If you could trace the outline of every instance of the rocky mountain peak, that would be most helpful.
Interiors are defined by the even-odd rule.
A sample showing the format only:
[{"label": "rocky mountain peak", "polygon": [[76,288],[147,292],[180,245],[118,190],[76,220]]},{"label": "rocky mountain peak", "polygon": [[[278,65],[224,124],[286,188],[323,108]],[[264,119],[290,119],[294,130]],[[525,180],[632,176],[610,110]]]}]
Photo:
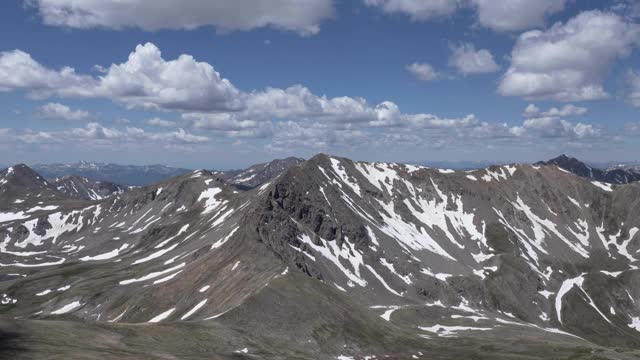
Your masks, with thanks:
[{"label": "rocky mountain peak", "polygon": [[627,170],[623,168],[619,168],[607,170],[600,169],[590,166],[576,158],[562,154],[562,155],[547,161],[542,161],[535,164],[538,165],[554,165],[579,176],[606,183],[617,184],[623,184],[638,181],[640,181],[640,174],[632,170]]}]

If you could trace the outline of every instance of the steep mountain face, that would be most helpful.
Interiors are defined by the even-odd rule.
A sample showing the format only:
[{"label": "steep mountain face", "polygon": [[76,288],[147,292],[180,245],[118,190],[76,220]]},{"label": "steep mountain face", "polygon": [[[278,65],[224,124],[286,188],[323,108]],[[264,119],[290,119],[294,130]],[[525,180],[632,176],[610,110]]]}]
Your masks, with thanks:
[{"label": "steep mountain face", "polygon": [[77,176],[131,186],[141,186],[146,185],[164,180],[191,172],[192,170],[177,168],[161,165],[154,165],[142,166],[87,162],[83,162],[85,161],[72,164],[38,164],[33,166],[34,170],[46,178],[61,178],[67,176]]},{"label": "steep mountain face", "polygon": [[64,195],[45,179],[27,166],[23,164],[19,164],[0,171],[0,210],[15,209],[47,203],[58,200],[63,199]]},{"label": "steep mountain face", "polygon": [[68,197],[77,199],[90,200],[99,200],[117,194],[121,194],[126,191],[127,191],[128,187],[116,184],[106,181],[99,181],[76,176],[64,176],[66,177],[52,179],[51,182],[54,187]]},{"label": "steep mountain face", "polygon": [[[7,317],[23,319],[19,327],[47,337],[36,319],[121,323],[120,327],[105,324],[92,332],[143,331],[126,323],[167,322],[163,328],[143,328],[163,338],[170,332],[200,334],[203,328],[216,335],[216,352],[230,356],[236,351],[266,358],[359,358],[389,355],[393,358],[467,358],[472,354],[484,354],[489,358],[514,358],[499,351],[509,339],[523,343],[524,358],[548,358],[553,355],[533,349],[588,349],[608,358],[606,346],[629,349],[610,358],[634,358],[640,345],[640,283],[637,254],[640,249],[640,183],[613,185],[578,177],[552,166],[510,165],[471,171],[453,171],[398,164],[354,162],[348,159],[318,155],[255,189],[233,186],[212,172],[199,171],[96,201],[57,203],[56,207],[32,211],[33,203],[21,208],[23,218],[0,218],[0,311]],[[168,343],[157,346],[175,354],[185,352]]]},{"label": "steep mountain face", "polygon": [[293,166],[298,166],[305,161],[301,158],[290,157],[283,159],[277,159],[267,163],[254,165],[244,170],[233,170],[221,172],[215,172],[220,176],[230,183],[249,187],[253,188],[261,185],[280,175]]},{"label": "steep mountain face", "polygon": [[640,172],[636,171],[631,168],[618,167],[605,170],[594,168],[582,162],[575,158],[564,155],[558,157],[545,162],[539,162],[535,165],[555,165],[563,169],[579,176],[602,182],[613,184],[624,184],[632,182],[640,181]]}]

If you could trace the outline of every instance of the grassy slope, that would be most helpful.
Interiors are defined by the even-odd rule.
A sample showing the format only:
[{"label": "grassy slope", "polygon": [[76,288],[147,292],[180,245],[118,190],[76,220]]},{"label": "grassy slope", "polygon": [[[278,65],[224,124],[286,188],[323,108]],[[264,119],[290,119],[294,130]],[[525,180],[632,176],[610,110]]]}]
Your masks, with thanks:
[{"label": "grassy slope", "polygon": [[[355,304],[331,287],[297,274],[290,274],[274,280],[260,292],[247,299],[244,304],[215,320],[204,322],[184,322],[153,324],[120,324],[114,323],[41,320],[0,321],[0,358],[17,359],[220,359],[331,359],[341,354],[362,358],[366,355],[375,355],[379,358],[389,355],[388,359],[407,359],[421,352],[423,359],[634,359],[640,358],[640,351],[620,349],[607,349],[561,339],[538,338],[526,334],[508,339],[481,337],[440,338],[424,339],[417,336],[417,330],[405,327],[397,327]],[[234,352],[245,348],[249,350],[248,354]]]}]

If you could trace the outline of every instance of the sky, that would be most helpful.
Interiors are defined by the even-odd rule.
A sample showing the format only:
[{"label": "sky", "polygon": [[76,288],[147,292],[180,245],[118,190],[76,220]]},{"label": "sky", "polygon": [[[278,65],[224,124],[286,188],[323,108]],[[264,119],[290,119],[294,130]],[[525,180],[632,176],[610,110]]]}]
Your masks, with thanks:
[{"label": "sky", "polygon": [[456,161],[525,162],[546,159],[565,153],[590,161],[640,161],[640,1],[634,0],[334,0],[154,0],[7,0],[0,4],[0,164],[96,161],[129,164],[163,164],[194,168],[236,168],[287,156],[309,157],[322,152],[359,160],[404,162]]}]

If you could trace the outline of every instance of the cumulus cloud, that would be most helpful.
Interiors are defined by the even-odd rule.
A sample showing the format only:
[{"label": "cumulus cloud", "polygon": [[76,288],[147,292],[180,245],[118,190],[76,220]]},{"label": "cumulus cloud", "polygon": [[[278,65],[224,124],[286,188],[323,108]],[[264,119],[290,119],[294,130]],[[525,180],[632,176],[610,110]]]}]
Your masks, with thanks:
[{"label": "cumulus cloud", "polygon": [[486,27],[490,28],[497,31],[512,31],[529,29],[544,26],[546,16],[559,12],[564,9],[567,0],[502,0],[498,1],[494,0],[471,0],[477,9],[477,15],[479,23]]},{"label": "cumulus cloud", "polygon": [[287,118],[291,119],[298,118],[346,122],[357,122],[368,121],[373,115],[373,110],[364,98],[341,96],[331,98],[314,94],[308,88],[301,85],[295,85],[285,89],[269,88],[260,92],[253,92],[247,96],[246,105],[246,116],[255,119]]},{"label": "cumulus cloud", "polygon": [[552,107],[545,111],[533,104],[529,104],[525,109],[522,114],[525,119],[521,125],[510,128],[510,133],[517,137],[530,136],[528,137],[551,138],[568,138],[576,144],[579,141],[585,139],[604,139],[607,134],[604,129],[580,122],[574,123],[567,121],[563,117],[584,115],[588,112],[587,108],[576,106],[572,104],[567,104],[561,107]]},{"label": "cumulus cloud", "polygon": [[407,15],[414,21],[422,21],[442,16],[450,16],[457,10],[461,3],[461,0],[432,0],[428,1],[420,0],[364,0],[364,3],[369,6],[380,8],[384,13],[398,13]]},{"label": "cumulus cloud", "polygon": [[406,70],[412,74],[413,76],[422,81],[430,81],[435,80],[438,76],[438,74],[433,67],[429,64],[425,63],[420,63],[416,62],[406,66]]},{"label": "cumulus cloud", "polygon": [[312,122],[304,124],[294,121],[285,121],[277,123],[274,127],[272,141],[267,148],[269,150],[285,150],[298,147],[310,148],[316,151],[329,148],[334,149],[338,147],[343,148],[355,147],[366,142],[371,142],[371,134],[359,128],[345,127],[347,128],[336,128],[333,124]]},{"label": "cumulus cloud", "polygon": [[450,66],[455,67],[460,74],[465,75],[491,73],[499,71],[500,67],[494,60],[494,58],[490,51],[486,49],[482,49],[476,50],[474,45],[466,43],[459,46],[452,47],[452,53],[449,62]]},{"label": "cumulus cloud", "polygon": [[460,119],[442,118],[432,114],[421,113],[415,114],[410,114],[402,113],[396,103],[386,101],[377,105],[373,110],[373,117],[368,121],[368,125],[374,127],[392,127],[396,126],[403,127],[407,127],[416,129],[439,128],[461,128],[479,125],[479,120],[472,114]]},{"label": "cumulus cloud", "polygon": [[5,92],[16,90],[26,90],[32,98],[45,98],[55,94],[63,97],[70,96],[90,96],[93,90],[97,85],[97,80],[89,76],[81,75],[77,74],[73,68],[69,67],[64,67],[59,70],[48,69],[33,59],[30,54],[19,50],[0,52],[0,91]]},{"label": "cumulus cloud", "polygon": [[629,22],[616,14],[597,11],[582,12],[565,23],[558,23],[544,31],[537,30],[526,32],[520,35],[511,54],[511,65],[500,81],[498,92],[505,96],[519,96],[528,99],[551,99],[561,101],[577,101],[601,99],[609,96],[601,84],[614,60],[629,55],[633,47],[638,45],[640,37],[640,26]]},{"label": "cumulus cloud", "polygon": [[60,141],[51,134],[47,132],[41,131],[34,131],[30,129],[25,129],[25,131],[19,133],[14,135],[13,138],[25,143],[30,144],[39,144],[46,143],[54,141]]},{"label": "cumulus cloud", "polygon": [[38,116],[44,119],[66,120],[73,121],[77,121],[86,120],[90,118],[90,112],[83,110],[73,110],[69,107],[65,105],[58,103],[50,102],[40,107],[38,111]]},{"label": "cumulus cloud", "polygon": [[132,127],[126,128],[125,139],[130,140],[136,140],[148,141],[165,144],[170,143],[194,144],[207,142],[210,138],[189,133],[184,130],[185,129],[180,128],[174,131],[168,132],[148,132],[142,129]]},{"label": "cumulus cloud", "polygon": [[363,0],[366,5],[378,8],[385,13],[392,14],[398,13],[409,16],[412,21],[426,21],[450,16],[460,10],[470,10],[475,11],[478,21],[481,25],[496,31],[513,31],[530,29],[544,25],[546,17],[563,10],[568,0],[502,0],[498,1],[494,0]]},{"label": "cumulus cloud", "polygon": [[140,145],[145,144],[161,145],[176,144],[194,144],[203,143],[209,140],[208,137],[192,134],[180,128],[174,131],[166,132],[150,132],[140,128],[130,126],[123,128],[106,127],[96,122],[89,122],[83,127],[70,128],[61,130],[45,131],[34,131],[29,128],[15,134],[15,138],[22,142],[39,144],[46,143],[72,144],[83,143],[94,145],[136,144]]},{"label": "cumulus cloud", "polygon": [[246,31],[262,27],[272,27],[296,32],[305,35],[318,34],[322,22],[333,17],[334,13],[333,0],[272,0],[268,1],[256,0],[215,1],[205,0],[154,0],[27,0],[27,2],[36,8],[44,23],[48,25],[85,29],[90,28],[100,28],[119,29],[134,27],[149,31],[165,29],[185,29],[190,30],[204,26],[213,26],[222,31]]},{"label": "cumulus cloud", "polygon": [[[602,132],[590,125],[569,123],[558,117],[578,114],[586,110],[572,105],[542,111],[536,108],[529,108],[530,116],[521,126],[512,127],[506,124],[482,121],[473,115],[449,117],[426,113],[406,113],[395,102],[387,101],[371,104],[361,97],[317,95],[304,85],[295,85],[285,88],[268,87],[262,90],[242,91],[225,79],[208,63],[195,61],[190,55],[183,55],[174,60],[164,60],[158,48],[152,44],[137,46],[126,62],[105,67],[99,76],[77,74],[73,69],[53,70],[38,64],[28,54],[17,51],[1,54],[0,69],[8,75],[0,77],[0,88],[5,91],[22,90],[31,95],[84,98],[106,98],[126,107],[178,112],[179,120],[169,121],[160,117],[146,120],[145,124],[172,130],[159,132],[146,130],[127,122],[119,122],[117,127],[104,126],[96,122],[90,122],[86,126],[47,132],[23,131],[14,138],[25,143],[60,143],[68,141],[98,146],[120,144],[159,146],[168,145],[203,144],[220,139],[270,139],[265,142],[270,149],[338,147],[349,147],[362,142],[381,144],[390,139],[420,139],[441,147],[465,143],[472,139],[495,139],[503,141],[525,137],[559,138],[563,136],[578,140],[598,137]],[[6,59],[17,54],[29,64],[30,74]],[[58,109],[58,113],[75,113],[72,109]]]},{"label": "cumulus cloud", "polygon": [[80,128],[75,128],[67,130],[62,134],[67,134],[72,135],[76,140],[87,139],[95,140],[118,139],[124,137],[125,133],[117,129],[104,127],[99,124],[100,123],[93,122],[86,124],[86,127]]},{"label": "cumulus cloud", "polygon": [[65,67],[60,70],[48,69],[34,60],[30,55],[19,50],[0,53],[0,91],[23,90],[28,92],[32,97],[41,98],[52,96],[86,98],[107,98],[131,108],[140,108],[158,110],[188,110],[211,111],[238,110],[242,105],[241,94],[230,81],[221,77],[209,63],[196,61],[191,55],[181,55],[177,59],[167,61],[162,58],[160,50],[152,43],[136,46],[135,51],[130,54],[126,62],[119,64],[113,64],[99,77],[77,74],[73,68]]},{"label": "cumulus cloud", "polygon": [[580,122],[575,124],[556,117],[543,117],[539,118],[526,119],[521,126],[513,127],[510,131],[516,136],[523,136],[528,135],[533,136],[537,136],[545,138],[571,138],[580,139],[601,137],[605,134],[602,129],[597,128],[590,124],[585,124]]},{"label": "cumulus cloud", "polygon": [[162,57],[160,49],[152,43],[136,46],[135,51],[130,54],[128,60],[121,64],[112,64],[99,79],[99,84],[93,91],[96,96],[109,97],[130,107],[138,107],[150,109],[189,110],[234,110],[241,106],[240,93],[230,81],[221,77],[209,63],[196,61],[192,56],[183,54],[174,60],[165,61]]},{"label": "cumulus cloud", "polygon": [[540,117],[559,117],[576,116],[580,116],[584,115],[588,112],[588,108],[572,105],[574,104],[569,104],[565,105],[560,108],[554,107],[551,108],[546,111],[541,111],[537,106],[533,104],[529,104],[525,109],[522,116],[529,118]]},{"label": "cumulus cloud", "polygon": [[240,114],[234,113],[188,113],[181,116],[190,126],[198,129],[221,130],[230,130],[234,131],[258,127],[259,122],[255,120],[242,119]]}]

